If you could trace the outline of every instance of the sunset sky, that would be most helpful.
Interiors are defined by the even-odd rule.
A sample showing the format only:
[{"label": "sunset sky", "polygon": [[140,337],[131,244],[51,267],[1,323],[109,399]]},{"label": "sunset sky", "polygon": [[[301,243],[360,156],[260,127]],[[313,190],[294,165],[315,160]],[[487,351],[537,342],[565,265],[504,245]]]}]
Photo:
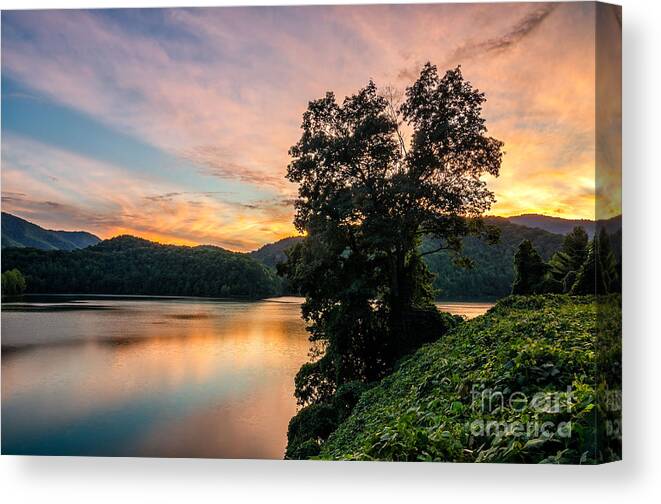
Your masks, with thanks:
[{"label": "sunset sky", "polygon": [[[505,142],[505,155],[500,178],[488,181],[498,200],[491,213],[504,216],[532,212],[571,218],[595,218],[595,8],[593,3],[549,4],[507,4],[233,8],[2,12],[2,209],[52,229],[84,229],[106,238],[125,232],[164,242],[185,244],[212,243],[234,250],[249,250],[295,233],[291,223],[296,187],[285,180],[288,148],[299,139],[301,118],[309,101],[332,89],[341,99],[374,79],[377,85],[403,88],[412,82],[423,63],[431,60],[441,71],[461,63],[464,76],[488,96],[484,109],[489,134]],[[603,158],[614,165],[621,161],[618,127],[600,141],[613,151]]]}]

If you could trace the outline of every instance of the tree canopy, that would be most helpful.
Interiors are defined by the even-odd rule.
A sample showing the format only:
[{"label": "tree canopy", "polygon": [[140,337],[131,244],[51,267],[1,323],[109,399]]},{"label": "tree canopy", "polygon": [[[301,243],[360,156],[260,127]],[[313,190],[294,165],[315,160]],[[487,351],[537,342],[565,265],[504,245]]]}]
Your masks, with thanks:
[{"label": "tree canopy", "polygon": [[15,268],[10,270],[3,272],[1,276],[1,287],[2,295],[9,296],[19,295],[25,292],[27,285],[25,278],[21,272]]}]

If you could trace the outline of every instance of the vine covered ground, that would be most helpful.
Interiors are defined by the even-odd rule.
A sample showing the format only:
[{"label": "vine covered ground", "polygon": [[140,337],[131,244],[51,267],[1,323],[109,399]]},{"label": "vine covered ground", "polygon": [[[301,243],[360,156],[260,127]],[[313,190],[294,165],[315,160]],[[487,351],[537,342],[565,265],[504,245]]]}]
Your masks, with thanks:
[{"label": "vine covered ground", "polygon": [[[545,463],[593,463],[617,460],[620,452],[619,417],[618,390],[608,390],[608,383],[620,383],[620,297],[615,295],[597,299],[593,296],[544,295],[540,296],[513,296],[503,299],[485,315],[464,323],[436,342],[427,345],[400,363],[394,373],[363,394],[352,414],[325,442],[318,459],[364,460]],[[606,365],[598,357],[606,348],[609,353]],[[609,331],[597,337],[597,331]],[[615,323],[604,323],[606,317]]]}]

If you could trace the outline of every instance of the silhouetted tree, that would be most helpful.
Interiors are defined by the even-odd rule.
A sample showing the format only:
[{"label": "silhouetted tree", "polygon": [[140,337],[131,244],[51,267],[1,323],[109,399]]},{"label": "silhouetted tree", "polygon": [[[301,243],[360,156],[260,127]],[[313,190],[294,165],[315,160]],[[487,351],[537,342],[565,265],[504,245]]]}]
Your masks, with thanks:
[{"label": "silhouetted tree", "polygon": [[[441,315],[433,307],[432,277],[421,257],[443,249],[451,252],[460,266],[469,263],[462,253],[462,238],[472,234],[494,241],[498,233],[479,218],[495,200],[482,178],[483,174],[498,175],[502,156],[502,142],[488,136],[481,110],[486,97],[464,80],[459,67],[440,77],[435,66],[427,63],[416,82],[408,90],[401,106],[380,94],[373,82],[339,104],[330,91],[325,97],[311,102],[303,117],[301,140],[289,150],[292,160],[286,177],[298,185],[295,225],[307,238],[288,251],[288,261],[279,268],[306,297],[302,310],[319,359],[303,367],[296,379],[296,396],[302,404],[328,401],[339,385],[353,380],[368,382],[382,377],[399,357],[440,334],[455,322]],[[421,253],[418,248],[422,236],[431,236],[436,240],[434,248]],[[404,139],[404,128],[412,133],[410,144]]]},{"label": "silhouetted tree", "polygon": [[514,282],[512,288],[512,294],[522,295],[535,294],[541,293],[547,291],[545,283],[548,267],[533,246],[529,240],[524,240],[519,246],[514,258],[515,276]]}]

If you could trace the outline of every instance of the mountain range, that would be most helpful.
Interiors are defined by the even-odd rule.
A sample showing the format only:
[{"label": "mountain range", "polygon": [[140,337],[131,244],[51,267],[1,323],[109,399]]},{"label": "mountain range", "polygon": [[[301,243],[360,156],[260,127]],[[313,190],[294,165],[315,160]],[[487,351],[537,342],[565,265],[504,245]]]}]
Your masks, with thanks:
[{"label": "mountain range", "polygon": [[73,250],[87,247],[98,243],[102,240],[93,234],[83,231],[70,231],[48,230],[19,217],[2,211],[1,218],[1,248],[34,248],[42,250]]},{"label": "mountain range", "polygon": [[[493,246],[473,237],[465,238],[463,247],[465,255],[472,260],[474,267],[470,269],[457,268],[448,252],[443,251],[428,255],[424,259],[431,272],[435,275],[434,286],[437,290],[439,298],[451,300],[470,299],[489,299],[502,297],[510,293],[514,275],[513,262],[517,248],[523,240],[530,240],[535,248],[546,262],[560,248],[565,235],[577,226],[583,227],[591,238],[594,234],[597,225],[604,227],[611,236],[617,235],[612,244],[617,259],[621,261],[621,215],[604,221],[576,220],[564,219],[535,214],[530,214],[506,218],[493,216],[485,217],[486,222],[500,228],[500,241]],[[272,269],[278,264],[286,259],[286,250],[303,238],[299,237],[289,237],[274,243],[268,244],[248,255]],[[433,240],[425,239],[421,246],[424,251],[435,248]]]},{"label": "mountain range", "polygon": [[[27,247],[43,250],[72,250],[87,247],[98,243],[102,240],[93,234],[83,231],[70,231],[48,230],[26,220],[2,211],[2,248]],[[532,228],[541,229],[554,234],[565,235],[577,226],[583,227],[591,238],[594,234],[597,224],[603,225],[609,233],[617,232],[622,226],[622,215],[605,220],[596,221],[585,219],[567,219],[537,214],[523,214],[504,218],[510,223]],[[273,266],[284,259],[284,250],[297,241],[297,237],[290,237],[271,244],[266,244],[259,249],[249,253],[253,258],[269,266]],[[491,219],[504,219],[493,217],[487,217]]]},{"label": "mountain range", "polygon": [[575,227],[583,227],[591,239],[594,235],[597,225],[604,227],[608,233],[613,233],[621,229],[622,223],[622,217],[621,215],[608,219],[595,221],[586,219],[567,219],[537,214],[524,214],[505,218],[510,222],[532,228],[539,228],[554,233],[564,235],[568,233]]},{"label": "mountain range", "polygon": [[[435,274],[434,286],[437,290],[439,298],[456,300],[463,299],[488,299],[501,297],[510,293],[513,277],[513,258],[519,244],[526,239],[530,240],[543,258],[547,260],[561,247],[563,235],[552,233],[540,228],[532,228],[512,223],[507,219],[499,217],[486,217],[486,221],[500,229],[500,240],[496,245],[490,245],[481,240],[471,237],[464,239],[464,253],[474,262],[474,267],[470,269],[456,268],[453,259],[447,251],[443,251],[427,255],[424,259],[431,272]],[[303,238],[301,237],[289,237],[274,243],[268,244],[248,255],[272,269],[279,263],[286,259],[286,250]],[[432,239],[425,239],[421,246],[422,250],[429,250],[437,247]]]},{"label": "mountain range", "polygon": [[[303,237],[289,237],[247,253],[232,252],[213,246],[183,247],[159,244],[127,236],[102,241],[90,233],[46,230],[21,218],[3,212],[2,217],[3,270],[15,266],[27,275],[29,292],[99,292],[133,294],[137,292],[154,294],[218,296],[257,296],[262,294],[290,293],[286,283],[275,276],[275,266],[286,259],[285,251]],[[546,261],[560,248],[565,234],[578,225],[593,235],[597,222],[582,220],[571,220],[530,214],[510,218],[486,217],[487,222],[498,227],[501,233],[499,243],[491,245],[474,238],[464,239],[464,253],[475,263],[472,269],[456,268],[449,253],[443,251],[425,256],[425,261],[435,277],[434,284],[440,299],[485,299],[498,298],[509,294],[513,279],[513,258],[519,244],[527,238]],[[621,216],[599,222],[612,234],[621,233]],[[421,246],[424,251],[436,248],[432,239],[425,239]],[[22,252],[20,248],[41,249],[41,254],[34,250]],[[622,249],[614,246],[619,261]],[[170,263],[167,274],[163,269],[165,263]]]}]

